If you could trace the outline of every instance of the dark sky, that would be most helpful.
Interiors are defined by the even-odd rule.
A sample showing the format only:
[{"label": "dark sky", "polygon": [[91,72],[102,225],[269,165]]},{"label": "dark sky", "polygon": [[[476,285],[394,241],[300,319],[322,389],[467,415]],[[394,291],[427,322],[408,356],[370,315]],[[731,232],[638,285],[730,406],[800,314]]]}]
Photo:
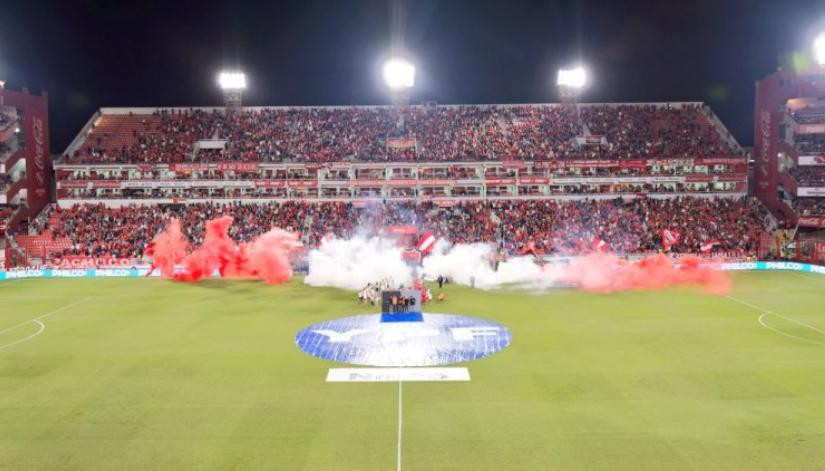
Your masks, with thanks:
[{"label": "dark sky", "polygon": [[379,0],[210,1],[102,0],[71,1],[0,0],[0,77],[15,87],[25,84],[34,90],[49,90],[52,151],[61,152],[95,110],[102,106],[188,106],[219,105],[222,101],[215,84],[215,74],[223,66],[240,66],[248,73],[250,86],[244,100],[247,105],[385,104],[388,98],[380,80],[380,64],[394,42],[403,44],[419,66],[413,101],[432,100],[442,103],[505,103],[557,101],[553,71],[580,58],[589,68],[594,80],[581,101],[660,101],[699,100],[709,102],[744,145],[751,145],[754,81],[776,69],[793,51],[804,51],[825,17],[825,0],[739,0],[622,1],[410,0],[401,3]]}]

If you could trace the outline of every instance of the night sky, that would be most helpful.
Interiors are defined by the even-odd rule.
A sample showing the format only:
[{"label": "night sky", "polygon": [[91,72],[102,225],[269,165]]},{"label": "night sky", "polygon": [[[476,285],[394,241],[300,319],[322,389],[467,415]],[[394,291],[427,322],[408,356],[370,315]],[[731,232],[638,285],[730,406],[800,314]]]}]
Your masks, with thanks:
[{"label": "night sky", "polygon": [[0,0],[0,77],[15,89],[22,85],[49,91],[52,150],[60,153],[97,108],[104,106],[208,106],[222,104],[214,79],[220,68],[239,66],[247,72],[250,88],[243,99],[246,105],[308,105],[387,104],[388,96],[380,81],[380,64],[393,46],[403,46],[419,67],[413,100],[445,103],[510,103],[558,101],[554,85],[556,69],[582,59],[594,78],[581,101],[664,101],[697,100],[709,102],[744,146],[752,144],[754,81],[791,61],[792,53],[805,54],[815,32],[825,26],[825,1],[800,0],[728,1],[701,0],[642,2],[601,1],[431,0],[368,0],[222,1],[72,1]]}]

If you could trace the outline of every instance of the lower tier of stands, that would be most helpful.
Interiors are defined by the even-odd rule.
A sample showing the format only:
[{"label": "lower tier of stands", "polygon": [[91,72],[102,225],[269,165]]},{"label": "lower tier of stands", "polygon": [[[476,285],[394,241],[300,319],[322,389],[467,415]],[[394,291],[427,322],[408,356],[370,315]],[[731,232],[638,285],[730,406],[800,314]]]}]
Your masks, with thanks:
[{"label": "lower tier of stands", "polygon": [[236,218],[229,234],[238,241],[247,241],[273,227],[299,232],[305,245],[316,247],[325,236],[349,237],[358,234],[377,234],[390,225],[413,225],[455,242],[488,242],[500,244],[506,250],[516,252],[529,245],[544,253],[575,253],[591,247],[594,241],[603,240],[611,250],[622,254],[662,250],[662,234],[665,229],[680,234],[680,240],[671,249],[677,252],[697,252],[704,245],[714,242],[717,250],[755,254],[767,225],[767,213],[756,200],[748,197],[711,198],[678,197],[669,199],[633,198],[562,200],[496,200],[441,203],[427,202],[378,202],[355,205],[342,202],[269,202],[260,204],[212,203],[181,205],[131,205],[117,208],[85,204],[56,210],[30,228],[39,235],[25,237],[20,242],[25,247],[41,247],[35,255],[45,257],[76,256],[140,257],[145,248],[172,218],[182,219],[185,234],[196,244],[203,240],[205,220],[228,214]]}]

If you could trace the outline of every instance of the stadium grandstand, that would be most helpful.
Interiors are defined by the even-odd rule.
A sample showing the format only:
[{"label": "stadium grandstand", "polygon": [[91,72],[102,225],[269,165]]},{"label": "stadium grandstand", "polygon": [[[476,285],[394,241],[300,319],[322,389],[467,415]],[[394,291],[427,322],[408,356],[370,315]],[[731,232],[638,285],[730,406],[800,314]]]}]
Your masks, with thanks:
[{"label": "stadium grandstand", "polygon": [[598,239],[619,253],[648,253],[663,250],[662,230],[677,231],[682,239],[669,250],[690,253],[712,250],[751,257],[769,250],[770,218],[758,202],[747,196],[748,161],[741,148],[707,105],[700,103],[451,105],[332,107],[177,108],[173,109],[103,108],[91,118],[55,165],[57,204],[31,222],[27,234],[16,237],[32,263],[41,263],[64,257],[110,257],[136,259],[170,218],[181,218],[194,242],[202,237],[204,220],[226,213],[246,223],[233,228],[235,239],[248,240],[270,225],[299,231],[303,242],[312,247],[329,234],[347,236],[366,225],[376,232],[391,224],[413,224],[458,242],[495,242],[513,254],[529,247],[546,254],[574,253]]}]

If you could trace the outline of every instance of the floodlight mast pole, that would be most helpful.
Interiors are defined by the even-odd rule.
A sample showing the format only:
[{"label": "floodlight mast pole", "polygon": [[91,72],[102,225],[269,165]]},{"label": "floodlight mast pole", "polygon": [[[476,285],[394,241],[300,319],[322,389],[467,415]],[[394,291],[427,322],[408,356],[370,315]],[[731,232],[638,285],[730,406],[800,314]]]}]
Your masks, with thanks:
[{"label": "floodlight mast pole", "polygon": [[242,107],[242,90],[238,89],[223,89],[224,103],[227,110],[234,110]]}]

